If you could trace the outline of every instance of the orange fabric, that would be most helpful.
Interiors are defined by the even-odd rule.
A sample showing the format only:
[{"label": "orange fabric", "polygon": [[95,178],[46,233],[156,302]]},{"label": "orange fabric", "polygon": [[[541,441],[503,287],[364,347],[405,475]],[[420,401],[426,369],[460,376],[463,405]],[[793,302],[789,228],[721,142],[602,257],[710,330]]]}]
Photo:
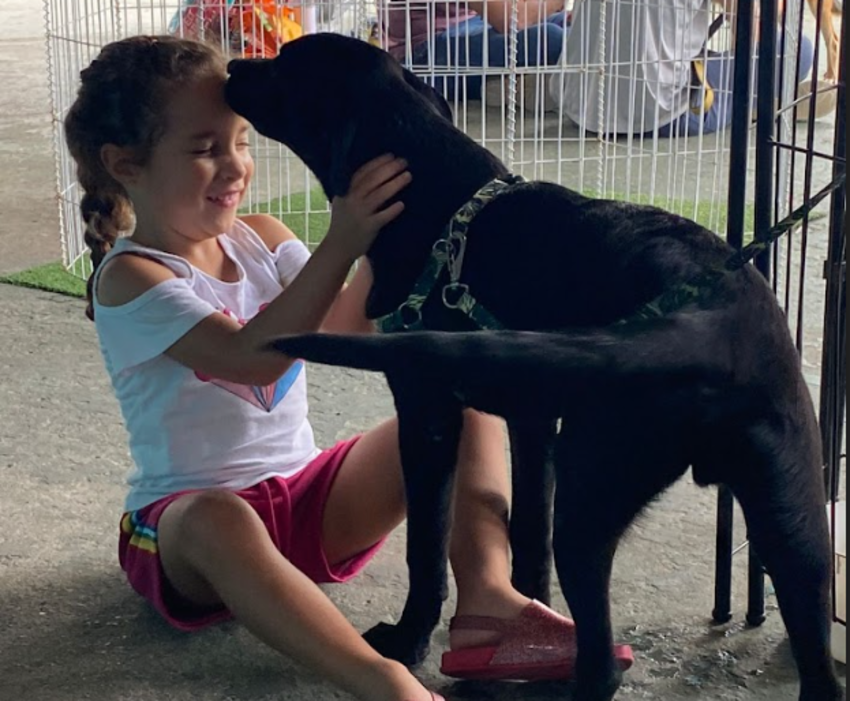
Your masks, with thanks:
[{"label": "orange fabric", "polygon": [[264,0],[259,4],[254,4],[250,7],[237,12],[231,20],[231,31],[234,35],[238,31],[244,38],[244,56],[252,58],[274,58],[278,53],[280,46],[287,42],[300,37],[303,33],[301,25],[301,9],[296,7],[279,6],[272,0]]},{"label": "orange fabric", "polygon": [[300,6],[283,4],[278,0],[229,0],[226,4],[219,0],[184,0],[183,6],[171,24],[171,32],[189,38],[219,41],[226,48],[247,58],[274,58],[282,45],[303,35]]}]

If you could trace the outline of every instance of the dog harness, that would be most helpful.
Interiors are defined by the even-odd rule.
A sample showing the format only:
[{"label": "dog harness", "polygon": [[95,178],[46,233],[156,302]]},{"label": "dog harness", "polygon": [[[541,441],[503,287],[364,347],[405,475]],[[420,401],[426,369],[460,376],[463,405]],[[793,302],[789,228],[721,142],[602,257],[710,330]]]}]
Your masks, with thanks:
[{"label": "dog harness", "polygon": [[[449,281],[442,289],[442,303],[446,308],[462,312],[481,330],[501,330],[505,328],[498,319],[477,301],[466,284],[460,282],[467,243],[468,227],[477,214],[492,200],[517,185],[526,182],[522,176],[508,175],[489,182],[458,210],[445,229],[444,236],[434,244],[430,258],[407,300],[395,311],[377,320],[378,329],[385,333],[425,329],[422,317],[422,308],[433,293],[444,270],[448,267]],[[644,305],[630,316],[617,322],[618,325],[663,317],[705,297],[721,278],[742,268],[784,235],[796,229],[825,198],[845,186],[846,174],[842,172],[828,185],[810,200],[751,243],[733,254],[724,265],[706,270],[695,278],[675,286]]]},{"label": "dog harness", "polygon": [[693,279],[673,287],[642,307],[635,314],[617,323],[622,324],[662,317],[680,309],[689,303],[698,302],[703,299],[721,278],[741,269],[759,255],[769,250],[770,246],[785,234],[791,232],[804,222],[818,205],[832,193],[843,188],[846,182],[846,174],[842,172],[837,175],[832,182],[804,204],[751,243],[737,251],[720,267],[708,269]]},{"label": "dog harness", "polygon": [[515,186],[525,182],[523,176],[509,175],[491,181],[478,190],[473,197],[456,212],[444,231],[444,236],[434,244],[426,266],[406,301],[395,311],[377,320],[378,329],[385,333],[425,329],[422,317],[422,310],[425,304],[439,287],[438,283],[444,271],[448,268],[449,282],[441,289],[441,299],[445,308],[463,313],[481,330],[497,330],[505,328],[492,314],[475,299],[468,286],[460,282],[467,245],[469,225],[486,205]]}]

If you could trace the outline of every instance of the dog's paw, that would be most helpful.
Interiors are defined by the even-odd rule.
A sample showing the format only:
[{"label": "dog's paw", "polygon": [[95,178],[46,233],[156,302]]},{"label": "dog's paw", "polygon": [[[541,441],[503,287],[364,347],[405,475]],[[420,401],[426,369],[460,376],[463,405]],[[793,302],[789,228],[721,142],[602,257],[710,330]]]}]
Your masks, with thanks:
[{"label": "dog's paw", "polygon": [[593,689],[593,690],[577,687],[572,701],[613,701],[616,695],[617,691],[612,692],[608,691],[602,691],[598,689]]},{"label": "dog's paw", "polygon": [[846,690],[842,687],[836,682],[828,684],[829,689],[809,689],[804,685],[801,691],[800,701],[846,701],[847,697]]},{"label": "dog's paw", "polygon": [[584,679],[580,673],[574,696],[572,701],[612,701],[620,688],[622,681],[622,674],[616,674],[609,678],[596,677],[591,680]]},{"label": "dog's paw", "polygon": [[400,626],[381,623],[366,633],[363,638],[379,653],[383,656],[401,663],[410,668],[416,667],[422,664],[430,653],[430,640],[426,637],[412,635]]}]

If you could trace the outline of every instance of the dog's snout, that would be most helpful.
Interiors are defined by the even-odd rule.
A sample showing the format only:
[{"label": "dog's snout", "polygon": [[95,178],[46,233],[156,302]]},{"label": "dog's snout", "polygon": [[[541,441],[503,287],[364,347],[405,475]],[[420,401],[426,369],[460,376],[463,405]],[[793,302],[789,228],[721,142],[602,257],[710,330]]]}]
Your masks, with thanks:
[{"label": "dog's snout", "polygon": [[253,66],[255,68],[269,63],[269,59],[235,59],[228,62],[227,69],[228,74],[232,76]]},{"label": "dog's snout", "polygon": [[252,122],[255,127],[259,128],[258,124],[263,122],[270,109],[269,103],[273,100],[274,92],[261,89],[273,75],[273,61],[268,59],[233,59],[227,65],[228,78],[225,85],[224,96],[227,103],[235,112]]}]

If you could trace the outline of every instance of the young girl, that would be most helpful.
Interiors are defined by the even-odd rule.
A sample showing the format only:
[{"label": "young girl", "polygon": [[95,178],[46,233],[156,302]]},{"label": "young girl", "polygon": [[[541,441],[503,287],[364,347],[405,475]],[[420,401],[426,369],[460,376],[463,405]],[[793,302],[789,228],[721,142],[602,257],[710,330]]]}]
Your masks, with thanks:
[{"label": "young girl", "polygon": [[[343,284],[353,264],[365,253],[381,227],[402,212],[403,204],[384,205],[412,180],[404,162],[388,154],[366,165],[354,176],[348,195],[335,200],[327,237],[312,255],[280,221],[264,215],[236,216],[254,171],[248,143],[249,125],[227,108],[223,98],[225,60],[206,45],[167,37],[137,37],[109,45],[82,75],[82,85],[64,126],[84,194],[81,207],[95,270],[89,285],[89,316],[95,320],[103,357],[125,419],[135,466],[120,532],[120,561],[132,586],[173,626],[189,632],[233,616],[274,649],[300,660],[358,698],[371,701],[431,701],[436,698],[402,666],[378,656],[315,585],[354,578],[406,514],[396,421],[325,451],[317,450],[308,417],[304,364],[263,349],[273,336],[321,329],[339,332],[371,331],[363,310],[371,273],[364,259],[349,287]],[[459,457],[456,520],[451,554],[459,590],[459,614],[452,637],[455,674],[472,676],[483,671],[462,661],[489,655],[485,670],[498,677],[500,650],[516,665],[518,652],[534,664],[540,641],[560,637],[567,649],[574,641],[571,622],[521,596],[510,585],[506,525],[508,487],[502,428],[494,418],[468,413]],[[549,670],[575,652],[549,646],[543,652]]]}]

